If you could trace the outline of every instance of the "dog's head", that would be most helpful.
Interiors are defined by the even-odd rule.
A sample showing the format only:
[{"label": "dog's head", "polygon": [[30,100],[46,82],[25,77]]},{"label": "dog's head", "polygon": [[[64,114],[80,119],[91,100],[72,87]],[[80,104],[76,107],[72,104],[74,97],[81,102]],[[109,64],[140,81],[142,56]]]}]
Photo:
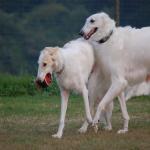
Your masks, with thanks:
[{"label": "dog's head", "polygon": [[92,15],[86,19],[85,25],[84,25],[79,34],[85,38],[86,40],[90,39],[91,40],[97,41],[104,37],[107,34],[115,27],[115,23],[114,20],[111,19],[107,14],[102,12],[103,13],[99,13]]},{"label": "dog's head", "polygon": [[36,86],[39,88],[43,87],[47,87],[52,81],[52,74],[55,69],[57,65],[57,61],[56,61],[59,48],[57,47],[45,47],[41,52],[41,53],[39,57],[38,64],[39,65],[38,67],[38,71],[36,81]]}]

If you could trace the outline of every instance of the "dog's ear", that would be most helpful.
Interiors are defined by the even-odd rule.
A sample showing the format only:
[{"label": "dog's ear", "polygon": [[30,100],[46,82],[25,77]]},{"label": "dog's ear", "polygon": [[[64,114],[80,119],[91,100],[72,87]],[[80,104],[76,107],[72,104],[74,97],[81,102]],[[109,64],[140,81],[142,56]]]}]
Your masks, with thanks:
[{"label": "dog's ear", "polygon": [[101,14],[102,22],[102,26],[105,27],[109,22],[109,16],[105,13],[102,12]]},{"label": "dog's ear", "polygon": [[49,54],[53,56],[55,58],[57,54],[58,50],[59,52],[59,47],[53,47],[50,51],[50,53]]},{"label": "dog's ear", "polygon": [[53,56],[58,52],[59,48],[60,47],[45,47],[45,49],[49,54],[49,55]]},{"label": "dog's ear", "polygon": [[113,29],[115,27],[115,23],[113,19],[111,19],[109,15],[105,13],[102,13],[102,24],[103,28],[109,28]]},{"label": "dog's ear", "polygon": [[59,47],[53,47],[53,49],[54,53],[55,53],[59,51]]}]

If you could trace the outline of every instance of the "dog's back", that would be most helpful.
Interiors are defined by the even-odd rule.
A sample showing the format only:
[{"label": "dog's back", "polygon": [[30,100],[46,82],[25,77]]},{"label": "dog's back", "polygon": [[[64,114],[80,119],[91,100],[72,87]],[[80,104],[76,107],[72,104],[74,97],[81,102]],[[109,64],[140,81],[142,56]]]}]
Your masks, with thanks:
[{"label": "dog's back", "polygon": [[62,53],[65,58],[66,58],[65,60],[69,68],[74,68],[69,71],[73,70],[71,71],[78,73],[80,73],[81,72],[84,77],[84,79],[88,80],[88,78],[94,64],[94,58],[93,49],[91,45],[86,41],[84,39],[80,38],[80,39],[75,40],[68,42],[70,43],[65,44],[63,48],[62,49]]}]

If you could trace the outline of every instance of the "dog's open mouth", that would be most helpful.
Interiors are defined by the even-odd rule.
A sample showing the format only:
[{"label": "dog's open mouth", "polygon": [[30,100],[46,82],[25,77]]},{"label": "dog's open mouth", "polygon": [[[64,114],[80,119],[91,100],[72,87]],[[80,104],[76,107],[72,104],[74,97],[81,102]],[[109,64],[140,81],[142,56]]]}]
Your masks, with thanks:
[{"label": "dog's open mouth", "polygon": [[92,29],[91,29],[89,33],[84,35],[84,38],[87,40],[99,29],[96,27]]},{"label": "dog's open mouth", "polygon": [[36,87],[39,89],[48,87],[51,83],[52,81],[52,75],[49,73],[47,73],[44,79],[44,81],[38,80],[35,81]]}]

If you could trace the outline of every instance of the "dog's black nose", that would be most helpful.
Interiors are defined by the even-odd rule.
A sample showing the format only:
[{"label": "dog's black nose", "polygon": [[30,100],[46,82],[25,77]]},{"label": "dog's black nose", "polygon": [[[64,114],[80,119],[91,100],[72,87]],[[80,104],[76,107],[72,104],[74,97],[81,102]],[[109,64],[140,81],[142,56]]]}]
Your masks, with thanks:
[{"label": "dog's black nose", "polygon": [[85,33],[81,30],[79,33],[80,36],[83,36],[84,34]]}]

